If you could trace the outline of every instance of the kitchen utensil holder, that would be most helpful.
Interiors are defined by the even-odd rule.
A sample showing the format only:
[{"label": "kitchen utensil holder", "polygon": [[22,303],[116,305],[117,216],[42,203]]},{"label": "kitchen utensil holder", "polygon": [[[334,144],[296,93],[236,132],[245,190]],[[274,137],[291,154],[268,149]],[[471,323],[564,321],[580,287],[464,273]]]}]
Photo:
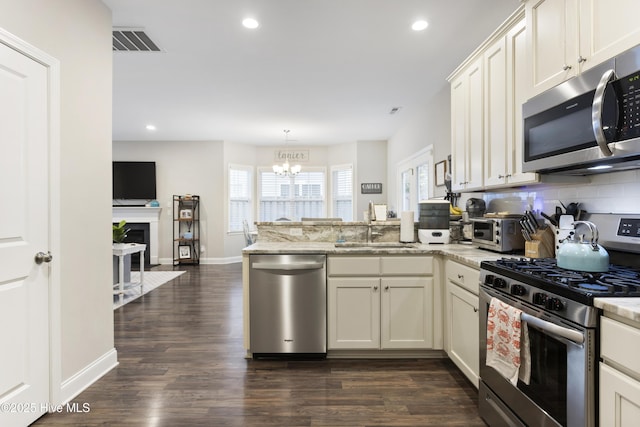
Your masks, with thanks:
[{"label": "kitchen utensil holder", "polygon": [[555,235],[549,226],[536,232],[531,235],[532,241],[525,241],[525,256],[531,258],[550,258],[555,257]]}]

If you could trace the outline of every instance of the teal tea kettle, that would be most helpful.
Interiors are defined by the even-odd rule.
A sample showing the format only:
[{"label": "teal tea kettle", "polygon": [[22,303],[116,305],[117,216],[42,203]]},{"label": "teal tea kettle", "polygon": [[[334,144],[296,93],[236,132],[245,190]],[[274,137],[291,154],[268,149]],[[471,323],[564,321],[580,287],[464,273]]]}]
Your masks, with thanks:
[{"label": "teal tea kettle", "polygon": [[[559,247],[557,255],[557,264],[559,267],[571,270],[587,272],[607,272],[609,269],[609,255],[605,249],[597,243],[599,236],[597,228],[594,224],[588,221],[575,221],[571,224],[576,227],[576,232],[568,237]],[[590,229],[591,235],[591,239],[586,242],[584,234],[578,234],[578,230],[577,225],[584,224]]]}]

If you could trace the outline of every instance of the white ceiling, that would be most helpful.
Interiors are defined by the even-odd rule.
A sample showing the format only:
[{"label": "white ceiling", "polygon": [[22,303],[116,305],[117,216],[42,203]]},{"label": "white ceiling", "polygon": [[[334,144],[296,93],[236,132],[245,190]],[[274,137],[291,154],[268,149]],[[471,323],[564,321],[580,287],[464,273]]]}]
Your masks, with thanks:
[{"label": "white ceiling", "polygon": [[[447,76],[519,6],[518,0],[102,0],[113,12],[113,25],[142,28],[164,51],[160,53],[114,52],[113,101],[113,140],[220,140],[243,143],[277,145],[284,141],[284,129],[290,129],[289,140],[298,145],[320,145],[366,140],[385,140],[390,138],[403,122],[437,91],[441,90]],[[261,23],[257,30],[247,30],[240,22],[250,15]],[[409,27],[418,17],[427,20],[430,26],[420,33]],[[403,107],[395,116],[388,114],[393,107]],[[158,129],[151,133],[144,128],[153,123]]]}]

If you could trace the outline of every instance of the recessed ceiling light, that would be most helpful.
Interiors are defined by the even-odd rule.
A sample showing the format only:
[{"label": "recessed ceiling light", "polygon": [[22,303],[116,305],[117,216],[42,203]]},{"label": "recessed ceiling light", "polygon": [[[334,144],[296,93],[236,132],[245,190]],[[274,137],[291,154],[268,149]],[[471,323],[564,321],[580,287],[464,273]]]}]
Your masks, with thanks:
[{"label": "recessed ceiling light", "polygon": [[250,29],[254,29],[258,27],[259,25],[258,21],[252,18],[247,18],[242,21],[243,26]]},{"label": "recessed ceiling light", "polygon": [[426,21],[422,20],[418,20],[413,23],[411,28],[415,31],[421,31],[427,28],[428,24]]},{"label": "recessed ceiling light", "polygon": [[154,131],[156,130],[156,126],[154,125],[148,124],[150,125],[146,125],[146,129],[149,131]]}]

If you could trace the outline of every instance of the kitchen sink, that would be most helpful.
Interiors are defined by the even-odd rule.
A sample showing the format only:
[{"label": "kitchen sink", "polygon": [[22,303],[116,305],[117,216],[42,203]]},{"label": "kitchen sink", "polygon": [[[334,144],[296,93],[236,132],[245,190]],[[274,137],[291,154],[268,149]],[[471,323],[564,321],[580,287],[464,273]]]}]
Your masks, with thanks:
[{"label": "kitchen sink", "polygon": [[340,248],[402,248],[413,248],[416,246],[415,243],[389,242],[338,242],[340,243],[335,243],[335,247]]}]

